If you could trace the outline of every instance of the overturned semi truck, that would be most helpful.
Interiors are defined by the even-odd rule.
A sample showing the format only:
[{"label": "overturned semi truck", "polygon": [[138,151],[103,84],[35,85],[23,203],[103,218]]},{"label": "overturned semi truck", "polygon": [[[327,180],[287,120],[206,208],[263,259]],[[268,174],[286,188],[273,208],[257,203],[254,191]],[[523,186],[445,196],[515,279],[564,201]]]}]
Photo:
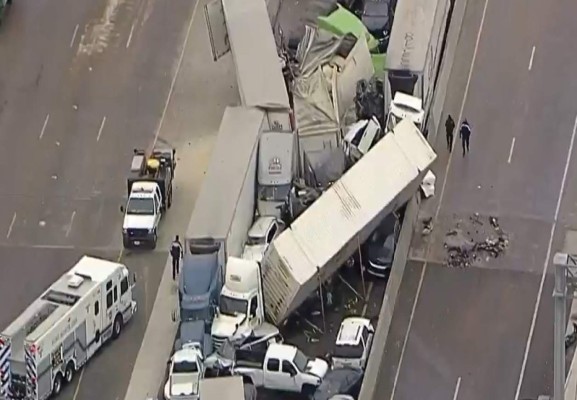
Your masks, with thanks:
[{"label": "overturned semi truck", "polygon": [[262,266],[265,312],[269,321],[278,324],[284,320],[304,302],[319,287],[319,282],[323,282],[333,275],[358,248],[359,243],[364,242],[385,216],[404,205],[418,189],[425,175],[436,158],[436,154],[416,126],[406,118],[401,122],[323,194],[272,243]]}]

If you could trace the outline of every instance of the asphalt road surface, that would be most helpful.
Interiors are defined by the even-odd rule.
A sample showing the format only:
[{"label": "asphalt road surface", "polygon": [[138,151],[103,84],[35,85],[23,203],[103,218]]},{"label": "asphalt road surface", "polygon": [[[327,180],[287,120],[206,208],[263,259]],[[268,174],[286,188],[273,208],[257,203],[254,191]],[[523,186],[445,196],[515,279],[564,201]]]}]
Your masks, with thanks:
[{"label": "asphalt road surface", "polygon": [[[166,250],[173,234],[184,232],[222,114],[224,107],[236,101],[237,94],[230,64],[212,65],[202,18],[193,17],[197,3],[184,0],[165,2],[154,0],[58,1],[19,0],[14,2],[0,28],[0,241],[0,305],[0,329],[6,326],[35,298],[84,253],[124,262],[137,274],[139,311],[120,338],[97,356],[61,395],[62,399],[123,399],[167,258]],[[176,146],[178,161],[174,205],[163,223],[158,251],[145,253],[121,252],[121,216],[119,209],[126,195],[126,175],[134,148],[148,148],[158,138]],[[185,39],[190,32],[198,38],[189,42],[188,57],[182,57]],[[176,79],[178,69],[185,75]]]},{"label": "asphalt road surface", "polygon": [[[436,167],[437,181],[435,198],[423,207],[420,218],[436,217],[433,233],[424,237],[417,230],[379,376],[378,398],[405,399],[517,400],[552,394],[553,366],[553,305],[552,301],[553,271],[549,262],[556,251],[576,247],[566,233],[574,228],[577,196],[574,140],[576,125],[576,82],[570,78],[577,67],[577,55],[566,50],[572,46],[577,28],[570,20],[577,11],[577,4],[560,2],[487,1],[469,1],[450,82],[445,112],[468,119],[473,128],[470,154],[464,158],[457,138],[450,162],[443,128],[435,145],[441,159]],[[509,248],[497,259],[482,257],[467,268],[448,268],[446,251],[443,246],[447,232],[456,228],[482,240],[495,234],[486,219],[491,216],[497,217],[501,227],[509,235]],[[482,224],[470,220],[477,212]]]}]

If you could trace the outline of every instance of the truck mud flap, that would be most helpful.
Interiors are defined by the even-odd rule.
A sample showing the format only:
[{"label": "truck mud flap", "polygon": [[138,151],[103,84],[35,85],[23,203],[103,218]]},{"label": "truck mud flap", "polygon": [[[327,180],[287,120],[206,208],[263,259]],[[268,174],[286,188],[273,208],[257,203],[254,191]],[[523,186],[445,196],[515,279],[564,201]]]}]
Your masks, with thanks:
[{"label": "truck mud flap", "polygon": [[11,376],[10,366],[11,346],[11,342],[9,338],[0,335],[0,398],[10,398],[11,396],[10,390]]}]

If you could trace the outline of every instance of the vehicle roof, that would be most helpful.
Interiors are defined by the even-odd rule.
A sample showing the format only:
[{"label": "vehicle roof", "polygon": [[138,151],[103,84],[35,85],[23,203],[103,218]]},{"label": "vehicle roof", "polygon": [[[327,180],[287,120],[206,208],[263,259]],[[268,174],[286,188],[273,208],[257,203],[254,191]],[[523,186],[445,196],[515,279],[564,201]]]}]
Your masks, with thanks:
[{"label": "vehicle roof", "polygon": [[407,106],[417,111],[422,110],[422,100],[416,96],[412,96],[402,92],[396,91],[394,98],[394,103]]},{"label": "vehicle roof", "polygon": [[265,1],[229,0],[222,0],[231,49],[237,73],[236,74],[241,99],[244,106],[290,110],[290,104],[274,37]]},{"label": "vehicle roof", "polygon": [[236,205],[242,192],[248,173],[254,173],[256,178],[256,157],[252,157],[253,153],[257,151],[261,128],[264,120],[264,111],[242,107],[227,107],[224,113],[209,164],[186,231],[186,239],[214,238],[218,240],[227,237],[236,211]]},{"label": "vehicle roof", "polygon": [[173,357],[173,361],[176,362],[189,361],[193,360],[199,364],[199,357],[201,357],[201,353],[200,350],[194,347],[184,347],[174,353]]},{"label": "vehicle roof", "polygon": [[147,191],[154,191],[158,184],[156,182],[152,181],[135,181],[132,186],[132,191],[136,191],[140,190]]},{"label": "vehicle roof", "polygon": [[355,345],[359,343],[361,337],[362,327],[369,327],[371,323],[369,319],[358,317],[348,317],[343,320],[339,329],[336,340],[336,345]]},{"label": "vehicle roof", "polygon": [[292,360],[295,356],[297,352],[297,348],[295,346],[283,344],[270,344],[267,350],[267,357],[271,358],[286,359],[290,359]]},{"label": "vehicle roof", "polygon": [[253,237],[261,237],[265,236],[269,228],[277,219],[273,216],[262,216],[258,217],[249,230],[248,236]]},{"label": "vehicle roof", "polygon": [[183,261],[181,277],[185,286],[185,292],[190,295],[199,295],[204,294],[209,290],[218,270],[218,256],[214,253],[209,254],[193,254],[195,255],[186,254]]}]

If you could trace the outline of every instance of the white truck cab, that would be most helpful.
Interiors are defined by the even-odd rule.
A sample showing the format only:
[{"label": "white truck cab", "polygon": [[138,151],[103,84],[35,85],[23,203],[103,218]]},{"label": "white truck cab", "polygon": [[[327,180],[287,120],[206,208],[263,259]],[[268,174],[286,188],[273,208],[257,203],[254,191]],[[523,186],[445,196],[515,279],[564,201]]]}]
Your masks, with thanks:
[{"label": "white truck cab", "polygon": [[[138,230],[142,232],[142,241],[151,240],[156,241],[157,229],[161,216],[162,195],[158,184],[154,182],[144,181],[134,183],[130,192],[126,207],[123,224],[123,232],[134,231]],[[141,244],[141,240],[134,240],[133,244],[137,246]]]},{"label": "white truck cab", "polygon": [[370,320],[362,317],[348,317],[343,320],[338,332],[335,343],[332,360],[334,368],[340,368],[349,367],[364,370],[366,366],[374,336],[374,328]]},{"label": "white truck cab", "polygon": [[186,343],[172,355],[168,362],[169,368],[169,372],[168,379],[164,388],[164,396],[166,400],[190,400],[199,398],[199,385],[204,373],[204,361],[201,349],[197,343]]},{"label": "white truck cab", "polygon": [[217,312],[212,324],[211,332],[216,349],[227,339],[233,341],[249,337],[264,321],[264,314],[260,268],[259,264],[255,261],[230,256],[227,261],[225,283],[221,291]]},{"label": "white truck cab", "polygon": [[283,344],[270,344],[265,353],[250,354],[247,358],[237,351],[234,372],[243,375],[247,381],[258,387],[272,390],[285,391],[312,395],[329,370],[329,365],[326,361],[319,358],[312,359],[308,357],[295,346]]},{"label": "white truck cab", "polygon": [[403,93],[404,92],[397,91],[390,105],[387,119],[385,132],[391,132],[399,122],[404,119],[408,119],[415,124],[418,129],[423,133],[423,125],[425,114],[422,101],[420,98]]}]

